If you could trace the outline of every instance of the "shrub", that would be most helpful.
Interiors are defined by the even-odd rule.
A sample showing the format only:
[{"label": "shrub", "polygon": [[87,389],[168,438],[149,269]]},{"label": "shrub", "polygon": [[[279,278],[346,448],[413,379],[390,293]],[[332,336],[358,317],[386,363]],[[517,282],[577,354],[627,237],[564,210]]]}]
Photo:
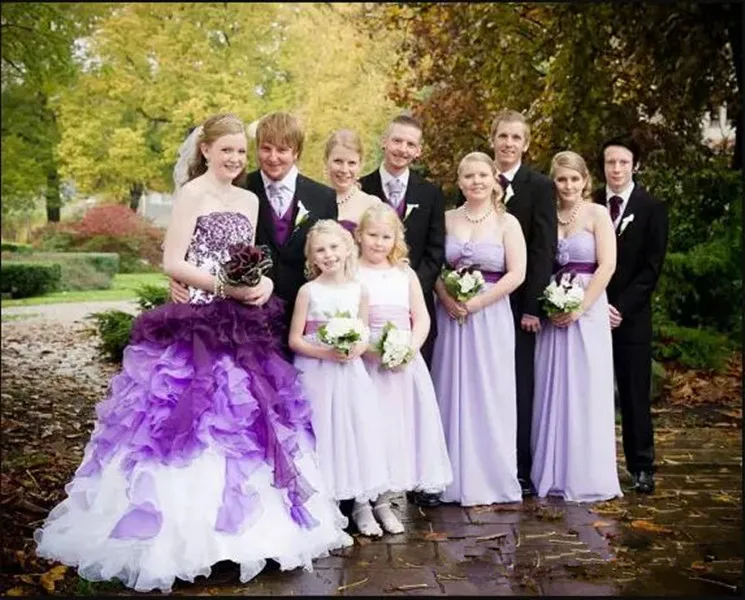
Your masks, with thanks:
[{"label": "shrub", "polygon": [[66,251],[74,247],[75,239],[75,232],[70,229],[70,225],[66,223],[48,223],[43,226],[34,230],[31,236],[32,245],[38,250],[47,251]]},{"label": "shrub", "polygon": [[101,341],[99,347],[108,360],[116,362],[121,362],[123,356],[123,352],[129,342],[131,328],[135,317],[128,313],[117,310],[111,310],[92,314],[91,317],[95,322],[97,331]]},{"label": "shrub", "polygon": [[28,254],[34,251],[32,245],[10,242],[6,242],[4,241],[0,243],[0,247],[2,252],[6,252],[22,254]]},{"label": "shrub", "polygon": [[43,252],[38,252],[18,259],[13,255],[6,255],[2,258],[13,261],[22,260],[26,262],[55,262],[61,266],[61,278],[59,286],[59,291],[78,291],[98,289],[108,289],[112,286],[113,276],[119,271],[119,255],[108,253]]},{"label": "shrub", "polygon": [[4,262],[0,266],[0,292],[13,298],[22,298],[41,295],[55,291],[59,289],[61,274],[61,265],[57,263],[41,263],[14,261]]},{"label": "shrub", "polygon": [[[122,360],[124,350],[129,342],[132,325],[135,317],[122,311],[111,310],[93,314],[92,317],[96,323],[97,333],[101,340],[99,348],[108,360],[118,362]],[[141,310],[149,310],[168,302],[168,289],[160,286],[144,285],[137,290],[138,302]]]},{"label": "shrub", "polygon": [[653,356],[658,361],[674,361],[683,366],[694,369],[715,370],[721,370],[725,365],[733,350],[732,345],[724,334],[706,329],[697,329],[668,323],[664,323],[655,327],[655,334],[653,344]]}]

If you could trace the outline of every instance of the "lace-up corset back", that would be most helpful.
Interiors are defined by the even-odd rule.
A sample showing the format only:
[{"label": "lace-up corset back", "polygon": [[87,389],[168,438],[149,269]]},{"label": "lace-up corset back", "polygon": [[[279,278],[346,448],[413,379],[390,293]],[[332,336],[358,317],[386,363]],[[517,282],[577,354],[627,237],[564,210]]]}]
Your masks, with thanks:
[{"label": "lace-up corset back", "polygon": [[[237,212],[212,212],[198,217],[193,235],[186,254],[186,261],[213,275],[217,272],[218,266],[227,260],[229,245],[248,242],[253,238],[253,228],[247,216]],[[213,302],[214,294],[190,286],[189,291],[191,303],[203,304]]]}]

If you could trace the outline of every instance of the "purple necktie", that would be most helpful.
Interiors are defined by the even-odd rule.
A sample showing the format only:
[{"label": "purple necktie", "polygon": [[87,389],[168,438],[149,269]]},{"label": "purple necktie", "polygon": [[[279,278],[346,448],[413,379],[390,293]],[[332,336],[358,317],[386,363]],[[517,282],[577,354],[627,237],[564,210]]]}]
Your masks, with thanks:
[{"label": "purple necktie", "polygon": [[610,216],[614,224],[618,218],[620,214],[620,210],[623,200],[620,196],[615,195],[609,198],[610,210]]},{"label": "purple necktie", "polygon": [[498,177],[499,182],[504,192],[506,192],[507,189],[510,184],[510,180],[500,173]]}]

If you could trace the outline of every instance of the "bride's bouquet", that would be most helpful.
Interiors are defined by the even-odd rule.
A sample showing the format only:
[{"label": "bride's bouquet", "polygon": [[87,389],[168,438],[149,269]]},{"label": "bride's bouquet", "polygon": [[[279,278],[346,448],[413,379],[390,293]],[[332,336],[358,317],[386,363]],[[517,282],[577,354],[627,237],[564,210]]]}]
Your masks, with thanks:
[{"label": "bride's bouquet", "polygon": [[247,243],[237,243],[228,247],[228,259],[218,267],[218,279],[224,284],[236,286],[245,285],[251,287],[258,285],[262,278],[272,267],[272,261],[269,248],[265,246],[253,246]]},{"label": "bride's bouquet", "polygon": [[324,343],[332,347],[336,350],[346,355],[350,353],[352,347],[358,342],[367,340],[369,333],[367,328],[361,320],[357,318],[352,318],[349,312],[338,312],[318,329],[318,338]]},{"label": "bride's bouquet", "polygon": [[[447,294],[459,302],[466,302],[480,293],[485,288],[485,280],[480,270],[479,271],[476,265],[454,269],[443,267],[441,275]],[[465,319],[459,318],[458,321],[462,325]]]},{"label": "bride's bouquet", "polygon": [[584,297],[584,289],[572,274],[565,273],[559,280],[553,278],[545,289],[540,298],[544,310],[549,317],[559,314],[572,312],[580,308]]},{"label": "bride's bouquet", "polygon": [[381,368],[391,370],[407,363],[413,359],[414,355],[413,351],[410,345],[411,337],[411,332],[399,329],[391,322],[387,322],[383,328],[380,337],[375,345],[375,351],[379,354]]}]

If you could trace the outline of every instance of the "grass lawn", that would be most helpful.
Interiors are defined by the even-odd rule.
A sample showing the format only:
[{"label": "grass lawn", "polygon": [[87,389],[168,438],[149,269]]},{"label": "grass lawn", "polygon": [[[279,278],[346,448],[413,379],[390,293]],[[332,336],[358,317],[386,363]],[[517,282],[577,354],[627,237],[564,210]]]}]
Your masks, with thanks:
[{"label": "grass lawn", "polygon": [[82,291],[56,292],[42,296],[18,299],[1,300],[0,307],[5,308],[17,306],[25,306],[71,302],[88,302],[105,301],[136,300],[135,290],[144,284],[167,286],[167,277],[161,273],[134,273],[132,274],[115,274],[111,289]]}]

